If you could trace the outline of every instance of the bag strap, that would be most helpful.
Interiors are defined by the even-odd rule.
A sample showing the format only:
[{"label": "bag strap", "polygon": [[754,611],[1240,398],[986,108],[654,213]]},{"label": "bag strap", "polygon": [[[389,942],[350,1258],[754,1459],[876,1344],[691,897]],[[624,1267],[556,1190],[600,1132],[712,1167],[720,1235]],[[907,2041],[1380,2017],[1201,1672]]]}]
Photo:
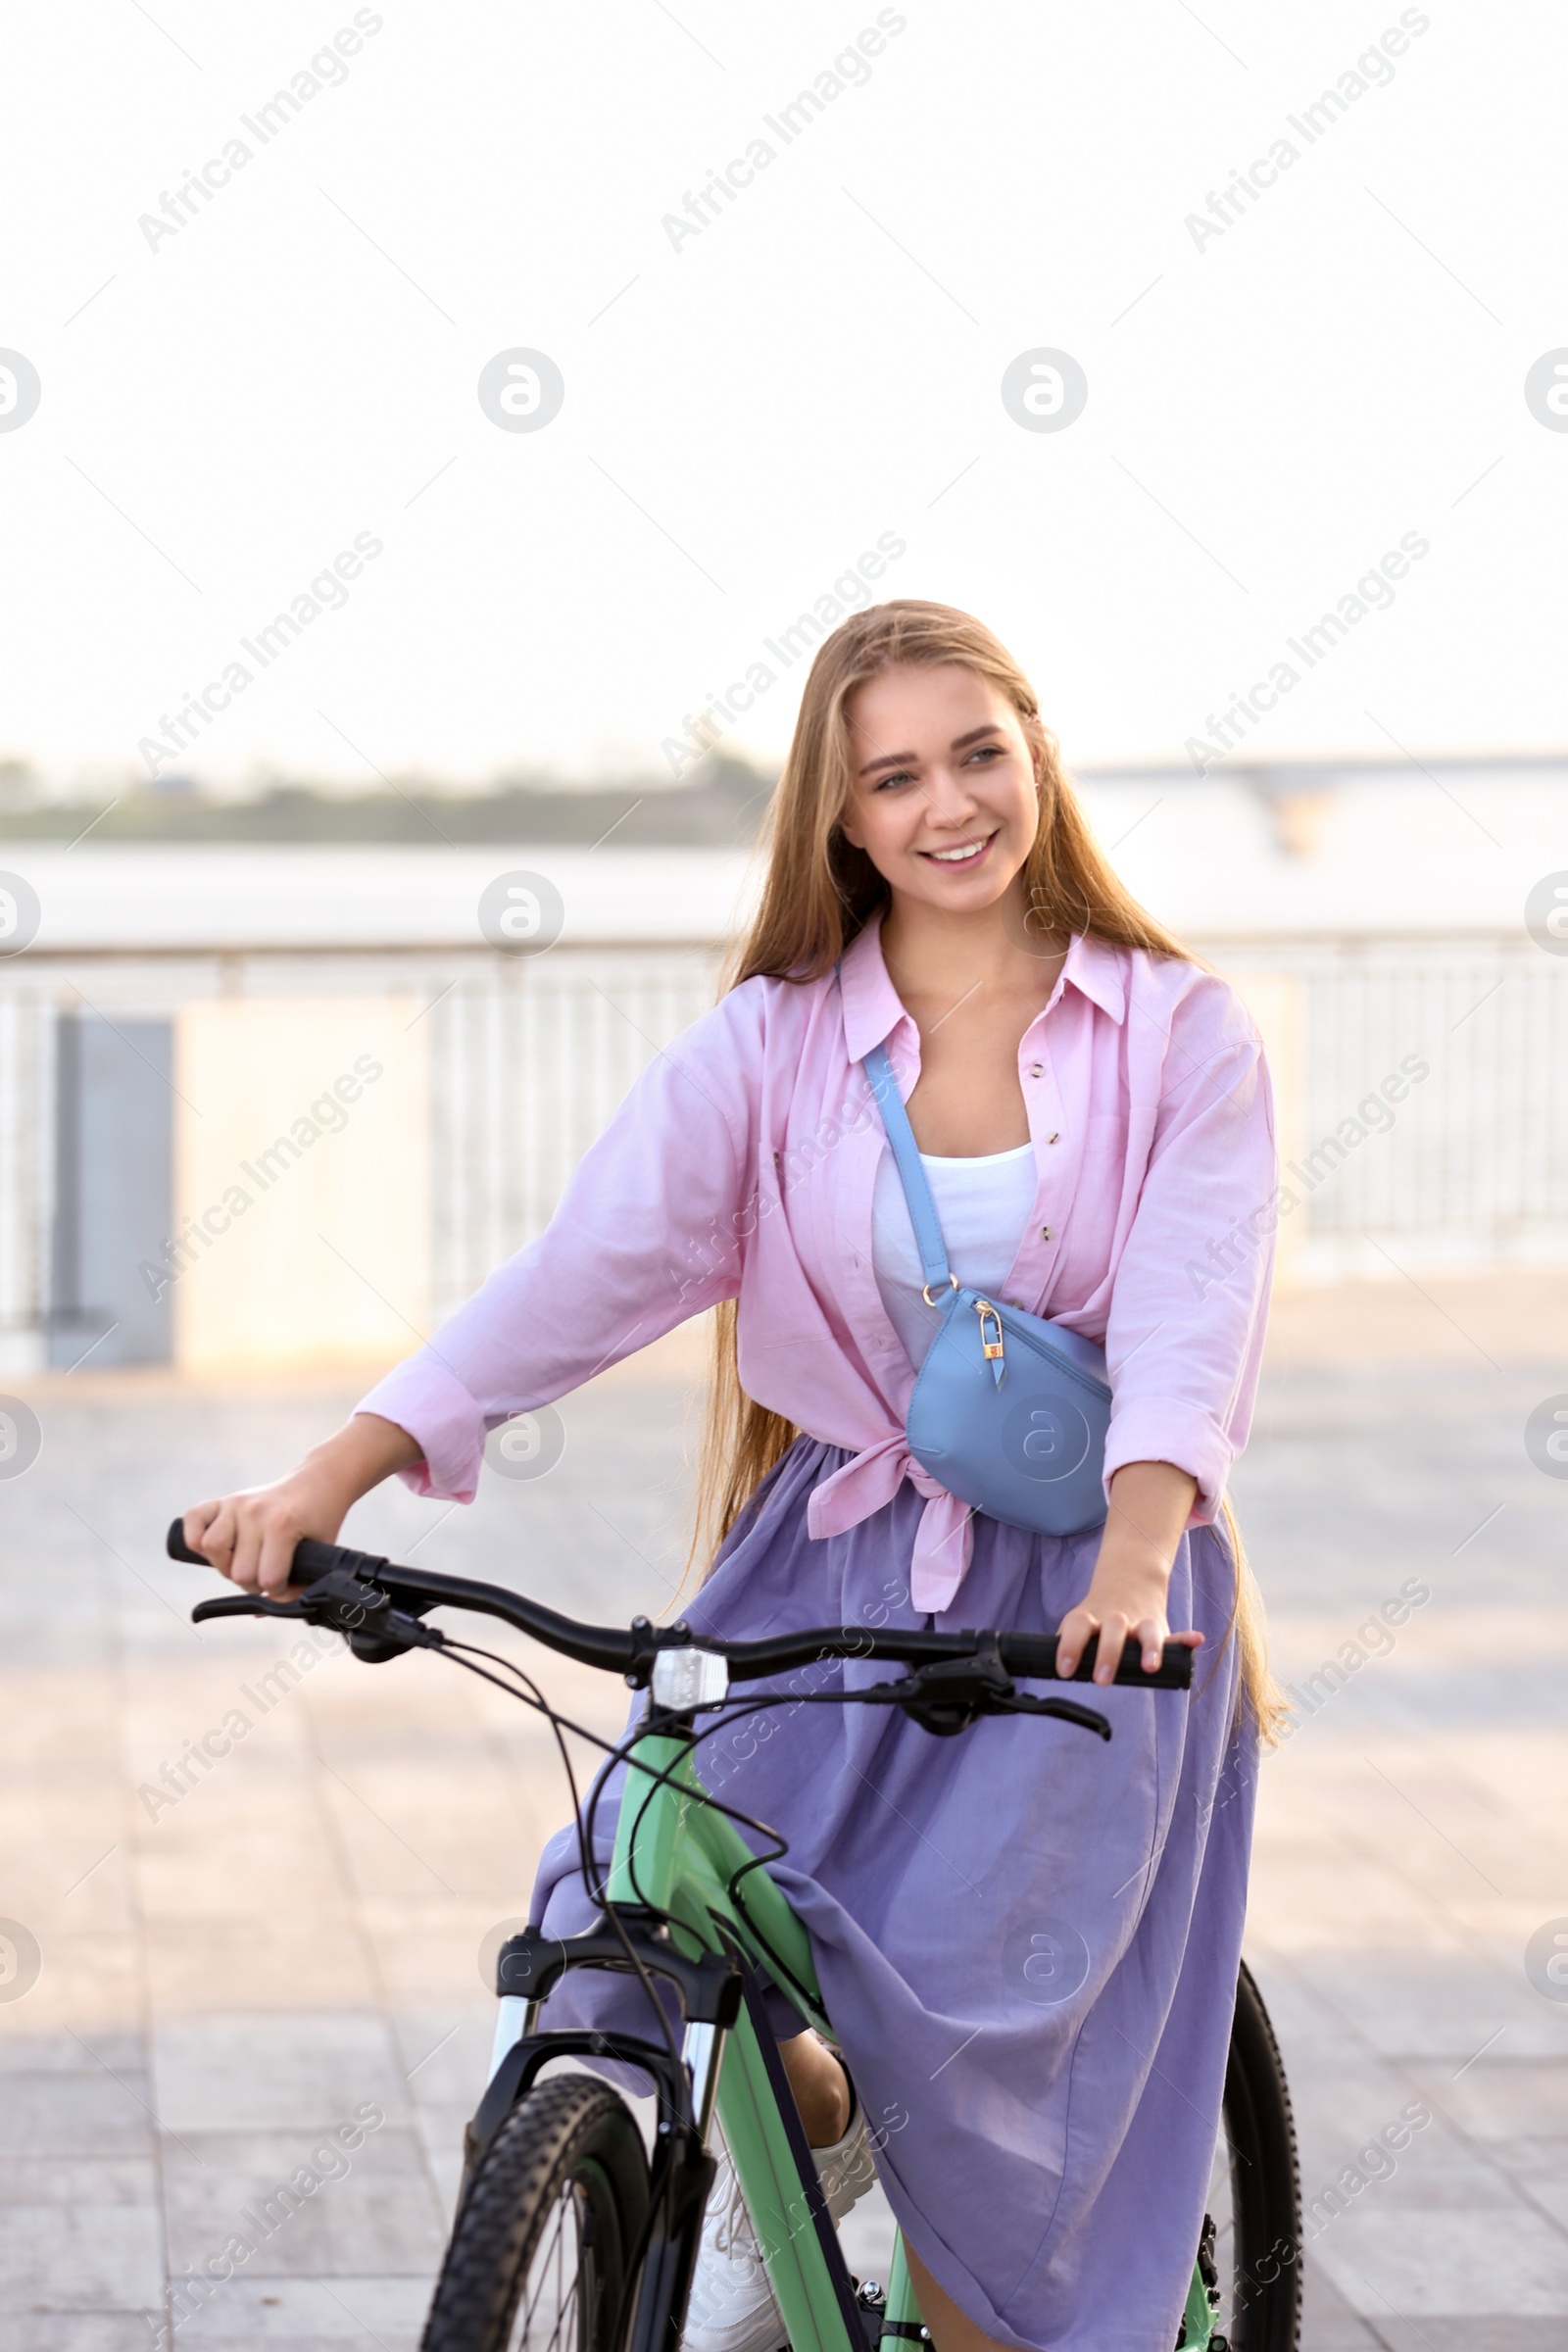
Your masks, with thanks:
[{"label": "bag strap", "polygon": [[864,1057],[862,1063],[881,1113],[907,1202],[928,1293],[953,1287],[939,1216],[886,1047],[879,1045]]}]

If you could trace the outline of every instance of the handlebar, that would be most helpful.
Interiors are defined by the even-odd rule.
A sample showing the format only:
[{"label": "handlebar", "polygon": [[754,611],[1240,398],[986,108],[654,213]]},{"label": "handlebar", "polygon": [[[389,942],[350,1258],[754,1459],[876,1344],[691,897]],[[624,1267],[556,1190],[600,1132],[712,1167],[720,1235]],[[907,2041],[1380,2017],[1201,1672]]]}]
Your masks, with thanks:
[{"label": "handlebar", "polygon": [[[1091,1682],[1099,1639],[1092,1637],[1071,1679],[1055,1674],[1056,1635],[836,1627],[806,1629],[768,1640],[731,1642],[698,1636],[684,1620],[661,1627],[639,1616],[627,1630],[581,1623],[502,1587],[403,1566],[345,1545],[303,1538],[293,1553],[292,1580],[306,1589],[290,1611],[344,1630],[367,1624],[368,1602],[378,1615],[390,1606],[416,1620],[432,1606],[448,1606],[493,1616],[579,1664],[622,1674],[634,1688],[648,1685],[657,1653],[664,1649],[697,1646],[725,1658],[731,1681],[757,1680],[830,1656],[895,1660],[916,1667],[976,1657],[993,1644],[1005,1672],[1028,1679]],[[1182,1643],[1166,1642],[1160,1667],[1146,1674],[1137,1639],[1127,1639],[1114,1679],[1116,1686],[1169,1690],[1191,1689],[1194,1653]],[[248,1594],[201,1602],[192,1613],[195,1622],[234,1614],[270,1614],[270,1603]],[[212,1563],[185,1544],[180,1519],[168,1530],[167,1550],[172,1559],[211,1567]],[[311,1590],[325,1580],[332,1586],[312,1604]],[[388,1655],[409,1643],[397,1641],[392,1647],[361,1654]]]}]

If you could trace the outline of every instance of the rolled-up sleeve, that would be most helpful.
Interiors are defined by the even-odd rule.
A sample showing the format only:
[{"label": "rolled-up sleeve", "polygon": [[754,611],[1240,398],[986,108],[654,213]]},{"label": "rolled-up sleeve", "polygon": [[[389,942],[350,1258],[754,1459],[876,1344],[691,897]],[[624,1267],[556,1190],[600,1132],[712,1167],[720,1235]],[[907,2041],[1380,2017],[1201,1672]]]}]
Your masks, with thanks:
[{"label": "rolled-up sleeve", "polygon": [[485,1436],[504,1420],[553,1401],[704,1309],[739,1293],[746,1236],[756,1223],[744,1213],[749,1187],[755,1191],[755,1109],[761,1046],[761,997],[750,985],[739,988],[654,1057],[571,1175],[545,1233],[495,1269],[479,1291],[361,1400],[355,1411],[379,1415],[405,1429],[421,1447],[422,1461],[400,1474],[417,1494],[469,1501],[476,1491]]},{"label": "rolled-up sleeve", "polygon": [[1224,983],[1206,977],[1177,1002],[1172,1017],[1153,1134],[1133,1218],[1116,1267],[1105,1340],[1114,1399],[1103,1475],[1140,1459],[1165,1461],[1191,1474],[1199,1488],[1188,1525],[1208,1525],[1219,1512],[1231,1464],[1246,1443],[1260,1370],[1280,1193],[1269,1077],[1260,1040],[1240,1003]]}]

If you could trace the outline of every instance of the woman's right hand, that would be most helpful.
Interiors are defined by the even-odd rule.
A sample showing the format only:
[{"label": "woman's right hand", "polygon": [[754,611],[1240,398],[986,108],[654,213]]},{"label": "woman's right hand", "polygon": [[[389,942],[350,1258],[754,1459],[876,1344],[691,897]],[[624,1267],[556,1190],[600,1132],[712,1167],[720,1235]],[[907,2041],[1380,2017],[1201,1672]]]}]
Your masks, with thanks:
[{"label": "woman's right hand", "polygon": [[420,1459],[419,1446],[402,1427],[371,1414],[357,1414],[335,1436],[308,1453],[292,1472],[270,1484],[198,1504],[183,1515],[184,1542],[243,1590],[275,1595],[288,1586],[294,1549],[303,1537],[333,1543],[351,1504],[393,1472]]}]

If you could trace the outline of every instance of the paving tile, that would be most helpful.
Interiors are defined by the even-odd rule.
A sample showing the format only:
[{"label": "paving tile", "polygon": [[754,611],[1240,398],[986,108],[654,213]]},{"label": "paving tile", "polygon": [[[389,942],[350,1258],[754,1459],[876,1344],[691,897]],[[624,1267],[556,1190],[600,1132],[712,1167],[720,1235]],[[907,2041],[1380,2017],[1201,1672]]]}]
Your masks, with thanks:
[{"label": "paving tile", "polygon": [[245,1915],[240,1909],[215,1916],[156,1917],[146,1922],[144,1942],[149,1999],[160,2016],[297,2008],[301,1984],[308,1985],[312,2006],[364,2010],[375,2006],[376,1990],[364,1936],[351,1913],[340,1906],[324,1912],[301,1907]]},{"label": "paving tile", "polygon": [[423,1901],[439,1896],[458,1902],[487,1885],[497,1872],[497,1838],[484,1842],[468,1835],[455,1836],[452,1823],[427,1802],[427,1786],[392,1776],[350,1760],[345,1769],[334,1766],[324,1795],[346,1851],[355,1890],[365,1899]]},{"label": "paving tile", "polygon": [[[26,2002],[0,2006],[0,2207],[135,2215],[147,2205],[154,2123],[83,2054],[74,2029],[208,2165],[169,2142],[170,2221],[189,2260],[318,2132],[369,2097],[385,2109],[380,2160],[321,2188],[175,2338],[235,2352],[341,2352],[346,2344],[416,2345],[428,2286],[388,2267],[435,2261],[458,2176],[461,2132],[486,2071],[493,2009],[474,1957],[488,1928],[524,1910],[538,1845],[567,1815],[549,1734],[513,1701],[425,1658],[368,1674],[335,1651],[172,1807],[138,1813],[134,1792],[287,1652],[272,1626],[189,1628],[182,1615],[211,1581],[156,1556],[166,1487],[208,1492],[254,1477],[258,1456],[291,1459],[353,1395],[203,1396],[199,1413],[109,1379],[90,1397],[63,1396],[41,1472],[6,1500],[61,1566],[46,1584],[0,1593],[0,1819],[47,1961]],[[1500,1646],[1561,1609],[1554,1516],[1514,1468],[1518,1423],[1541,1384],[1406,1366],[1395,1383],[1360,1362],[1272,1386],[1238,1482],[1250,1541],[1284,1638],[1311,1666],[1405,1573],[1427,1574],[1435,1599],[1399,1642],[1264,1767],[1249,1938],[1295,2085],[1309,2195],[1418,2091],[1435,2120],[1308,2249],[1305,2352],[1568,2352],[1552,2262],[1568,2224],[1563,2078],[1568,2014],[1529,1991],[1520,1958],[1531,1932],[1566,1904],[1561,1663],[1515,1678],[1499,1672]],[[552,1494],[497,1488],[449,1522],[396,1487],[359,1507],[355,1540],[400,1554],[440,1521],[432,1564],[495,1578],[525,1558],[530,1588],[606,1622],[662,1602],[646,1570],[585,1508],[624,1433],[624,1395],[574,1398],[573,1445]],[[153,2339],[130,2311],[0,2317],[1,2352],[121,2352]],[[618,1733],[626,1702],[614,1683],[498,1633],[570,1714]],[[673,1460],[682,1408],[673,1384],[645,1382],[635,1475]],[[651,1558],[668,1549],[668,1496],[622,1521]],[[69,1494],[156,1589],[122,1575],[63,1508]],[[143,1967],[153,1995],[156,2089],[148,2086],[138,2027]],[[1511,1507],[1485,1541],[1445,1562],[1504,1491]],[[851,2220],[873,2270],[878,2220],[869,2200]]]},{"label": "paving tile", "polygon": [[[1298,2072],[1296,2107],[1302,2197],[1306,2209],[1338,2210],[1359,2183],[1401,2204],[1472,2203],[1483,2208],[1519,2202],[1502,2164],[1469,2143],[1430,2108],[1424,2129],[1403,2120],[1405,2106],[1419,2106],[1408,2082],[1361,2084],[1352,2075],[1303,2081]],[[1390,2147],[1388,2133],[1406,2135],[1403,2147]]]},{"label": "paving tile", "polygon": [[347,2150],[324,2135],[299,2132],[199,2133],[165,2151],[164,2176],[170,2260],[176,2270],[202,2267],[235,2232],[254,2247],[246,2276],[424,2276],[438,2265],[446,2239],[446,2218],[438,2206],[416,2134],[407,2130],[386,2128],[367,2135],[357,2149]]},{"label": "paving tile", "polygon": [[0,2211],[0,2308],[14,2315],[37,2310],[117,2309],[133,2312],[156,2304],[162,2297],[164,2274],[161,2217],[155,2205],[86,2204],[21,2205]]},{"label": "paving tile", "polygon": [[1544,2140],[1528,2142],[1528,2156],[1517,2159],[1511,2154],[1507,2160],[1509,2172],[1519,2186],[1539,2206],[1546,2211],[1564,2230],[1568,2232],[1568,2137],[1554,2142]]},{"label": "paving tile", "polygon": [[120,1793],[99,1768],[88,1772],[78,1765],[74,1770],[49,1773],[19,1772],[8,1775],[0,1791],[0,1839],[8,1854],[23,1853],[34,1845],[54,1856],[54,1877],[63,1888],[71,1884],[75,1873],[60,1868],[63,1850],[71,1850],[79,1838],[88,1844],[82,1859],[83,1868],[122,1837]]},{"label": "paving tile", "polygon": [[150,2150],[143,2156],[69,2156],[53,2155],[0,2158],[0,2213],[24,2205],[127,2205],[156,2206],[159,2196],[158,2163]]},{"label": "paving tile", "polygon": [[440,2157],[463,2146],[466,2128],[478,2102],[476,2097],[449,2105],[421,2105],[416,2114],[415,2125],[425,2147]]},{"label": "paving tile", "polygon": [[[1418,2321],[1385,2311],[1378,2318],[1378,2341],[1392,2352],[1564,2352],[1568,2336],[1559,2318],[1520,2317],[1514,2313],[1491,2312],[1461,2318],[1423,2314]],[[1303,2344],[1303,2352],[1313,2352],[1311,2347]]]},{"label": "paving tile", "polygon": [[1314,1984],[1376,2048],[1389,2057],[1451,2059],[1455,2068],[1466,2063],[1489,2037],[1499,2056],[1568,2056],[1568,2024],[1534,1993],[1523,1978],[1516,1951],[1499,1952],[1494,1967],[1483,1967],[1457,1939],[1448,1950],[1401,1957],[1363,1952],[1320,1960],[1313,1970]]},{"label": "paving tile", "polygon": [[253,2011],[161,2020],[155,2028],[153,2069],[159,2111],[169,2129],[184,2131],[301,2129],[312,2132],[344,2122],[364,2101],[378,2104],[388,2122],[404,2123],[408,2105],[388,2028],[375,2013],[298,2010],[285,2014]]},{"label": "paving tile", "polygon": [[1425,2315],[1457,2317],[1505,2310],[1515,2318],[1568,2318],[1568,2236],[1530,2211],[1473,2213],[1372,2208],[1369,2201],[1340,2216],[1316,2243],[1317,2259],[1354,2309],[1381,2327],[1386,2310],[1420,2321]]},{"label": "paving tile", "polygon": [[494,2003],[494,1986],[483,1982],[478,1965],[481,1945],[501,1921],[525,1921],[528,1887],[503,1885],[485,1898],[453,1906],[445,1900],[387,1903],[375,1897],[363,1898],[360,1907],[389,1998],[400,2009],[454,2010],[464,2003]]},{"label": "paving tile", "polygon": [[128,1961],[133,1958],[137,1907],[134,1885],[134,1856],[130,1843],[122,1836],[113,1844],[96,1829],[89,1837],[77,1837],[58,1849],[51,1862],[59,1899],[44,1909],[37,1930],[45,1944],[118,1936]]},{"label": "paving tile", "polygon": [[1382,2339],[1352,2308],[1309,2250],[1303,2256],[1300,2352],[1383,2352]]},{"label": "paving tile", "polygon": [[115,1689],[110,1680],[80,1663],[74,1670],[32,1670],[24,1676],[9,1672],[0,1681],[5,1702],[0,1708],[0,1766],[8,1778],[30,1771],[46,1774],[58,1769],[77,1776],[96,1758],[105,1769],[106,1786],[118,1778],[118,1759],[115,1753]]},{"label": "paving tile", "polygon": [[1354,2143],[1348,2139],[1322,2163],[1320,2143],[1304,2141],[1301,2165],[1302,2206],[1308,2232],[1365,2198],[1375,2197],[1378,2207],[1452,2208],[1473,2212],[1511,2210],[1520,2204],[1518,2186],[1501,2165],[1490,2162],[1455,2139],[1436,2137],[1434,2126],[1396,2156],[1377,2140]]},{"label": "paving tile", "polygon": [[340,2352],[345,2343],[363,2347],[373,2343],[386,2352],[417,2352],[434,2280],[348,2277],[323,2280],[303,2276],[262,2279],[236,2276],[214,2293],[180,2328],[174,2340],[179,2347],[198,2346],[208,2352],[266,2352],[274,2345],[292,2352]]},{"label": "paving tile", "polygon": [[443,2249],[449,2240],[462,2186],[464,2165],[462,2133],[433,2132],[421,2126],[419,2133],[427,2171],[433,2183],[441,2245]]},{"label": "paving tile", "polygon": [[11,1842],[0,1834],[0,1846],[7,1854],[6,1896],[9,1912],[31,1929],[46,1953],[58,1938],[94,1931],[125,1936],[132,1927],[134,1911],[126,1847],[114,1829],[94,1823],[78,1833],[52,1839]]},{"label": "paving tile", "polygon": [[133,1757],[125,1773],[135,1802],[131,1818],[137,1838],[143,1842],[211,1839],[265,1816],[266,1807],[296,1798],[311,1767],[307,1749],[265,1727],[237,1744],[204,1777],[182,1756],[181,1734],[190,1732],[198,1742],[221,1727],[221,1706],[200,1713],[197,1705],[185,1701],[179,1726],[133,1716],[125,1724],[125,1741]]},{"label": "paving tile", "polygon": [[35,2033],[24,2025],[28,2014],[18,2006],[0,2010],[0,2082],[16,2075],[80,2073],[96,2059],[122,2075],[139,2075],[145,2068],[145,2041],[139,2031],[129,2025],[84,2031],[85,2021],[78,2025],[76,2034],[55,2026]]},{"label": "paving tile", "polygon": [[166,2324],[161,2299],[157,2308],[135,2313],[30,2314],[24,2316],[0,2315],[0,2352],[154,2352],[161,2339],[158,2332]]},{"label": "paving tile", "polygon": [[41,2033],[67,2025],[94,2039],[104,2028],[135,2021],[138,2002],[138,1953],[132,1914],[95,1922],[76,1916],[67,1922],[41,1914],[28,1921],[20,1903],[16,1914],[31,1927],[39,1945],[41,1970],[27,1994],[0,2008],[4,2034]]},{"label": "paving tile", "polygon": [[151,2148],[156,2125],[148,2078],[127,2072],[121,2080],[102,2070],[73,2074],[61,2072],[8,2075],[0,2101],[0,2156],[43,2156],[143,2155]]},{"label": "paving tile", "polygon": [[406,2080],[416,2107],[472,2112],[488,2078],[497,2004],[493,2001],[413,2011],[400,2007],[394,2022],[399,2050],[407,2060]]},{"label": "paving tile", "polygon": [[1444,2082],[1438,2072],[1418,2067],[1411,2069],[1425,2095],[1471,2134],[1504,2152],[1547,2119],[1554,2119],[1558,2130],[1568,2116],[1568,2057],[1553,2061],[1538,2059],[1504,2062],[1484,2058],[1456,2081]]},{"label": "paving tile", "polygon": [[[1374,2181],[1381,2201],[1397,2208],[1446,2208],[1477,2212],[1496,2211],[1519,2204],[1519,2188],[1505,2166],[1466,2149],[1461,2141],[1440,2137],[1435,2127],[1397,2157],[1397,2170],[1388,2179]],[[1370,2175],[1376,2171],[1375,2163],[1362,2168]]]},{"label": "paving tile", "polygon": [[1282,1952],[1342,1951],[1362,1941],[1418,1949],[1432,1918],[1428,1900],[1374,1859],[1342,1852],[1279,1855],[1261,1843],[1255,1854],[1251,1907],[1263,1930]]},{"label": "paving tile", "polygon": [[142,1840],[137,1863],[138,1905],[149,1916],[174,1920],[195,1913],[211,1919],[230,1912],[258,1922],[283,1906],[311,1910],[329,1908],[341,1900],[341,1890],[330,1858],[321,1854],[318,1838],[309,1834],[314,1824],[299,1824],[288,1835],[263,1834],[248,1826],[235,1838],[191,1837],[181,1843],[159,1843],[152,1835]]}]

